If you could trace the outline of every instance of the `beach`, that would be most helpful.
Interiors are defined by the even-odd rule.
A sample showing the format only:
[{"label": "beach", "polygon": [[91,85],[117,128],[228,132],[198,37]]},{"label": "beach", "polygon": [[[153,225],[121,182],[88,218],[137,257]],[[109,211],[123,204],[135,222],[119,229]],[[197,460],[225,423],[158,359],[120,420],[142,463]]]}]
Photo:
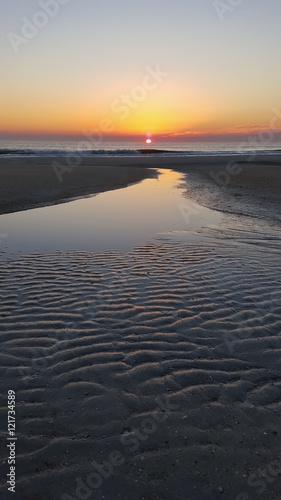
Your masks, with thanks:
[{"label": "beach", "polygon": [[59,203],[81,197],[123,187],[139,181],[149,176],[150,172],[141,166],[134,169],[128,168],[117,169],[109,164],[95,164],[92,160],[79,163],[79,158],[75,166],[66,163],[66,159],[44,158],[0,158],[0,213],[9,213],[22,210]]},{"label": "beach", "polygon": [[156,174],[151,169],[164,168],[173,169],[187,174],[192,185],[192,189],[189,194],[201,204],[219,210],[239,213],[238,204],[245,204],[250,196],[249,206],[256,200],[255,208],[251,215],[261,205],[272,213],[277,212],[280,204],[281,174],[281,155],[247,155],[194,156],[188,157],[149,155],[130,157],[116,157],[108,156],[81,158],[75,159],[38,157],[18,158],[0,158],[0,214],[58,203],[101,192],[122,187]]},{"label": "beach", "polygon": [[[119,157],[87,158],[77,167],[64,173],[60,183],[50,158],[0,159],[1,214],[49,205],[124,187],[157,175],[159,168],[182,172],[186,198],[222,213],[222,223],[195,230],[173,231],[173,227],[126,252],[110,250],[104,252],[76,251],[31,254],[4,260],[1,269],[0,291],[2,307],[1,327],[2,357],[1,433],[6,441],[8,389],[16,392],[17,500],[44,500],[114,499],[127,500],[208,500],[212,499],[247,500],[254,498],[277,499],[280,495],[281,462],[280,457],[281,372],[280,367],[281,253],[280,213],[281,155],[200,157],[186,158],[143,155],[139,157]],[[7,475],[7,455],[5,449],[0,456],[0,462]],[[6,483],[2,480],[0,492],[7,495]]]}]

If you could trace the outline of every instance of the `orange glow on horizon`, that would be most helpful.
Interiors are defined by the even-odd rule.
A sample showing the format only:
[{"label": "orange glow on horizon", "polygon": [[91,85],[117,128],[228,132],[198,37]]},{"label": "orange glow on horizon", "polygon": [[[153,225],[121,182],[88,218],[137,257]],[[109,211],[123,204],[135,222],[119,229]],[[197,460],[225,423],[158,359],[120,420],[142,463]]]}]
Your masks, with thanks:
[{"label": "orange glow on horizon", "polygon": [[[130,141],[137,141],[142,143],[143,131],[133,131],[128,129],[123,131],[115,130],[111,133],[104,133],[98,128],[91,127],[81,129],[75,128],[32,127],[28,128],[14,127],[0,127],[0,135],[4,136],[19,137],[30,136],[40,138],[48,137],[57,138],[63,138],[73,140],[91,140],[95,142],[120,140],[125,142]],[[161,132],[153,131],[154,140],[161,141],[175,142],[182,141],[190,142],[203,140],[220,140],[232,138],[246,138],[250,136],[256,136],[259,134],[272,134],[272,129],[263,125],[247,125],[249,126],[225,127],[201,128],[201,130],[185,131],[175,130],[172,132],[168,129]],[[281,133],[281,127],[274,130],[274,133]],[[150,144],[154,141],[147,139],[145,144]]]},{"label": "orange glow on horizon", "polygon": [[[247,136],[268,131],[272,120],[272,109],[260,111],[258,118],[254,113],[247,113],[247,122],[241,112],[225,108],[221,110],[215,106],[215,102],[211,105],[207,105],[207,101],[200,98],[199,93],[188,92],[184,96],[184,90],[174,83],[167,89],[147,97],[147,99],[132,108],[124,105],[112,109],[103,91],[98,104],[90,102],[88,96],[83,96],[73,99],[58,94],[53,100],[43,99],[41,93],[34,94],[33,99],[24,92],[19,92],[17,98],[8,95],[6,100],[1,109],[2,127],[0,124],[0,135],[23,135],[69,137],[79,137],[84,138],[88,135],[94,136],[97,142],[104,140],[140,140],[148,134],[157,140],[180,141],[204,140],[206,136],[216,139],[226,137]],[[281,130],[281,112],[276,121],[275,131]]]},{"label": "orange glow on horizon", "polygon": [[[204,137],[245,136],[269,130],[272,117],[272,107],[267,106],[257,111],[256,102],[247,102],[242,94],[239,100],[240,106],[219,95],[208,95],[198,81],[188,84],[175,78],[165,81],[155,90],[147,93],[141,102],[134,100],[132,91],[126,94],[125,89],[133,88],[138,81],[127,75],[127,80],[113,84],[98,85],[93,99],[91,84],[82,92],[77,81],[74,88],[62,86],[60,88],[39,87],[26,81],[19,87],[12,84],[6,94],[1,107],[1,118],[0,133],[14,135],[58,136],[81,137],[94,136],[97,142],[114,138],[121,140],[141,140],[148,135],[158,140],[181,141],[204,140]],[[281,128],[280,116],[278,122]]]}]

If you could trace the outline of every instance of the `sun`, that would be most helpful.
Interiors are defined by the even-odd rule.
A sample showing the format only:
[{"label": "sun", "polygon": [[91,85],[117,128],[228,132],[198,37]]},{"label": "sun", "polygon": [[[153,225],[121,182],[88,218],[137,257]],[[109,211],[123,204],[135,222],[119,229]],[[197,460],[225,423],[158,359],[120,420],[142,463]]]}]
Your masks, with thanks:
[{"label": "sun", "polygon": [[146,142],[146,144],[151,144],[152,142],[152,140],[151,139],[147,139]]}]

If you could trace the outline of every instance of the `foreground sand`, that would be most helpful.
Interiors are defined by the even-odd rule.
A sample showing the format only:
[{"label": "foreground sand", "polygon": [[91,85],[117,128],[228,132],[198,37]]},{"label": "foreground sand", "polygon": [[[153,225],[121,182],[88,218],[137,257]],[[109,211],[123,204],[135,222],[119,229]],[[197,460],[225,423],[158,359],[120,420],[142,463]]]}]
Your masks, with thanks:
[{"label": "foreground sand", "polygon": [[[180,169],[187,173],[187,194],[223,210],[243,213],[247,218],[228,216],[221,228],[209,228],[200,233],[174,232],[163,234],[131,252],[72,252],[30,256],[6,261],[0,272],[1,322],[1,394],[0,421],[2,443],[7,441],[7,389],[15,390],[17,403],[17,500],[132,500],[209,500],[223,498],[229,500],[280,499],[281,463],[280,421],[281,370],[280,366],[281,338],[281,274],[280,263],[281,249],[280,226],[268,227],[267,217],[276,222],[280,203],[279,196],[270,206],[270,195],[281,180],[278,166],[265,166],[270,185],[262,190],[264,166],[259,172],[247,163],[240,174],[248,186],[246,202],[234,195],[241,189],[238,180],[223,186],[209,178],[210,163],[196,161],[187,167],[167,160],[145,158],[143,164]],[[1,449],[2,478],[0,495],[7,499],[7,451],[5,445]],[[219,160],[210,167],[218,173],[228,164]],[[256,210],[260,205],[264,209],[266,219]],[[251,217],[251,211],[259,214],[258,220]],[[139,168],[139,158],[131,163]]]},{"label": "foreground sand", "polygon": [[[64,500],[82,499],[165,500],[279,498],[281,465],[280,460],[281,371],[280,304],[280,238],[268,244],[266,235],[256,234],[251,239],[246,232],[237,238],[222,239],[211,233],[185,238],[184,234],[163,236],[129,253],[106,252],[101,254],[82,252],[30,256],[7,263],[1,272],[0,290],[2,307],[1,361],[1,419],[2,441],[6,441],[6,393],[9,388],[17,392],[17,500]],[[3,472],[7,470],[7,452],[3,446],[0,457]],[[7,491],[4,479],[0,491],[4,499]],[[114,465],[99,469],[100,464],[110,460]]]}]

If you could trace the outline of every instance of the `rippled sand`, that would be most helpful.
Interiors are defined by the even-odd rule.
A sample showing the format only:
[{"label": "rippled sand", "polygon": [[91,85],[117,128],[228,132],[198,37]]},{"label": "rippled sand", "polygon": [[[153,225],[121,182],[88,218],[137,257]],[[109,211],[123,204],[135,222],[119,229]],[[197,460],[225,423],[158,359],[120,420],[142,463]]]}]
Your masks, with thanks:
[{"label": "rippled sand", "polygon": [[[78,252],[35,255],[7,262],[2,268],[0,290],[2,307],[1,330],[1,377],[5,391],[1,397],[1,433],[6,442],[6,390],[15,389],[17,401],[17,500],[67,500],[75,498],[160,500],[222,498],[244,500],[243,493],[251,498],[279,498],[280,477],[270,476],[262,497],[258,493],[263,486],[248,478],[278,461],[280,450],[281,382],[280,355],[281,349],[280,326],[281,241],[277,234],[271,237],[258,232],[251,234],[237,230],[221,236],[217,230],[202,234],[176,233],[165,234],[127,254],[111,252],[99,254]],[[7,452],[1,448],[2,479],[7,472]],[[110,460],[115,464],[98,471],[98,464]],[[8,490],[3,480],[0,491],[5,499]]]}]

